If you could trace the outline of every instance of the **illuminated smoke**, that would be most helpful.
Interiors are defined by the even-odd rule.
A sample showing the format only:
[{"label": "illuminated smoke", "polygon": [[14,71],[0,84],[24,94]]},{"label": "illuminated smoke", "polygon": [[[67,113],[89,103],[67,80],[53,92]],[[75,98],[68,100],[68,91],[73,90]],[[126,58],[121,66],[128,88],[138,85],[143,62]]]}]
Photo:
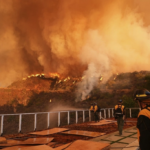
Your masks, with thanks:
[{"label": "illuminated smoke", "polygon": [[[66,75],[80,76],[84,73],[88,76],[96,73],[98,76],[102,75],[107,76],[106,79],[113,73],[127,72],[132,71],[149,70],[150,42],[149,26],[150,22],[149,15],[149,9],[148,7],[150,2],[147,0],[140,1],[130,0],[106,0],[108,1],[100,0],[95,0],[91,1],[83,0],[71,0],[67,1],[57,0],[53,1],[47,0],[0,0],[0,72],[0,86],[6,86],[15,81],[31,74],[55,72]],[[93,87],[96,79],[91,83],[90,81],[91,87]],[[95,70],[90,69],[91,63]],[[84,90],[84,86],[79,88]],[[86,68],[90,68],[89,69],[85,71]]]}]

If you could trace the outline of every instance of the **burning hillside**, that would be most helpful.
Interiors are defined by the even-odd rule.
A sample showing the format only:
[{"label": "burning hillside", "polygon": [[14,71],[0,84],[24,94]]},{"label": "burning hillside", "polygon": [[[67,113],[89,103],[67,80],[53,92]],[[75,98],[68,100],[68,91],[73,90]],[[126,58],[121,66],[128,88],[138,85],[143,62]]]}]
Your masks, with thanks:
[{"label": "burning hillside", "polygon": [[[2,100],[23,99],[26,103],[33,91],[37,93],[43,92],[53,92],[68,91],[76,94],[76,101],[86,100],[92,97],[92,93],[96,87],[98,92],[104,90],[134,89],[136,87],[149,87],[148,84],[144,85],[144,83],[149,83],[149,78],[145,78],[146,75],[142,73],[133,74],[133,72],[144,70],[149,70],[150,41],[150,35],[149,28],[150,22],[149,15],[149,1],[131,0],[106,0],[95,0],[91,1],[83,0],[75,0],[63,1],[59,0],[53,1],[45,0],[44,2],[41,0],[0,0],[0,71],[0,87],[7,91],[15,91],[14,97],[13,94],[5,94],[9,97]],[[131,74],[127,76],[126,74]],[[138,82],[135,81],[136,78]]]},{"label": "burning hillside", "polygon": [[[1,72],[0,77],[0,87],[6,87],[15,81],[23,78],[28,75],[35,75],[37,72],[47,74],[50,72],[57,72],[66,77],[78,77],[87,76],[87,81],[83,80],[78,87],[79,90],[85,91],[83,99],[90,93],[101,76],[103,75],[106,81],[114,74],[122,72],[130,72],[150,69],[149,68],[149,61],[150,47],[149,40],[150,36],[149,27],[150,22],[148,14],[149,14],[149,1],[131,0],[114,0],[116,1],[108,0],[95,0],[91,1],[83,0],[77,0],[63,1],[59,0],[55,1],[29,0],[25,1],[23,0],[0,0],[0,16],[1,20],[0,25],[0,68]],[[71,78],[70,82],[75,82]],[[90,77],[94,75],[94,79]],[[90,85],[87,90],[87,85]]]},{"label": "burning hillside", "polygon": [[41,91],[58,90],[71,90],[71,88],[75,87],[77,83],[78,83],[84,79],[86,77],[71,77],[69,76],[65,77],[61,76],[57,73],[51,73],[47,75],[45,74],[33,74],[23,78],[23,79],[13,83],[9,86],[7,87],[10,88],[24,89],[33,90]]},{"label": "burning hillside", "polygon": [[[146,72],[142,71],[141,72],[125,73],[119,74],[115,74],[110,77],[106,83],[102,80],[106,77],[104,76],[100,77],[95,84],[94,89],[89,92],[87,96],[83,94],[88,91],[84,91],[81,89],[79,89],[79,85],[83,82],[86,82],[85,86],[86,84],[85,90],[89,90],[89,87],[86,76],[75,78],[70,76],[66,77],[58,76],[38,76],[34,75],[34,76],[27,77],[26,80],[17,80],[19,81],[13,83],[9,86],[6,88],[1,88],[0,91],[0,101],[1,105],[6,103],[7,101],[11,101],[16,100],[21,104],[22,104],[26,105],[34,93],[38,94],[43,93],[43,92],[54,96],[47,96],[50,98],[46,98],[46,101],[49,101],[51,99],[59,100],[62,96],[58,97],[58,93],[63,94],[64,99],[61,101],[67,100],[67,99],[73,102],[76,100],[76,101],[89,100],[97,100],[101,101],[101,99],[105,99],[105,97],[103,93],[105,93],[107,99],[112,92],[115,98],[114,91],[119,96],[123,96],[123,93],[131,93],[131,95],[135,88],[145,88],[150,89],[149,85],[150,81],[149,80],[150,72],[144,71]],[[91,81],[93,78],[93,76],[91,76]],[[43,100],[42,96],[40,100]],[[110,98],[111,99],[112,95]],[[71,99],[69,98],[72,97]]]}]

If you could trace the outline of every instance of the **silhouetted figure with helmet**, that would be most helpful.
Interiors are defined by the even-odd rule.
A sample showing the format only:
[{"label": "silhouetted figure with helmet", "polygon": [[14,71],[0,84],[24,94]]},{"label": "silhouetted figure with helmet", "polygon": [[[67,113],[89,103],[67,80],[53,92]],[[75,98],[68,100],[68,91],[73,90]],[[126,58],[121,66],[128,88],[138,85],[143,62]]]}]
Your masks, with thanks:
[{"label": "silhouetted figure with helmet", "polygon": [[122,100],[119,100],[117,105],[115,105],[114,112],[115,119],[117,119],[118,128],[119,132],[119,135],[122,135],[123,126],[124,126],[125,112],[125,107],[126,106],[122,105]]},{"label": "silhouetted figure with helmet", "polygon": [[140,150],[150,150],[150,92],[146,89],[142,89],[144,90],[136,90],[134,94],[134,100],[137,101],[141,109],[141,110],[138,115],[137,120],[138,141],[139,141]]},{"label": "silhouetted figure with helmet", "polygon": [[100,110],[100,107],[96,104],[98,103],[93,102],[95,103],[92,103],[90,108],[91,112],[94,112],[94,118],[95,122],[99,122],[100,120],[99,114]]}]

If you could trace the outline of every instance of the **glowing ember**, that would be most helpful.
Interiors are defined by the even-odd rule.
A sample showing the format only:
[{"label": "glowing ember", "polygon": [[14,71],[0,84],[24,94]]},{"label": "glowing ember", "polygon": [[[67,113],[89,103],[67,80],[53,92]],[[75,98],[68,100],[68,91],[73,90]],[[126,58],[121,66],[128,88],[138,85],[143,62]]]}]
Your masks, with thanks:
[{"label": "glowing ember", "polygon": [[58,77],[59,79],[60,75],[57,73],[49,73],[50,77]]},{"label": "glowing ember", "polygon": [[41,75],[39,74],[34,75],[37,77]]},{"label": "glowing ember", "polygon": [[66,79],[63,80],[66,81],[67,81],[67,77]]},{"label": "glowing ember", "polygon": [[88,95],[87,98],[88,100],[90,97],[90,95]]},{"label": "glowing ember", "polygon": [[33,75],[32,73],[31,77],[35,77],[34,73]]},{"label": "glowing ember", "polygon": [[61,81],[60,79],[58,83],[62,82]]},{"label": "glowing ember", "polygon": [[100,80],[101,82],[103,79],[103,77],[101,77]]},{"label": "glowing ember", "polygon": [[81,78],[84,79],[86,77],[84,76]]}]

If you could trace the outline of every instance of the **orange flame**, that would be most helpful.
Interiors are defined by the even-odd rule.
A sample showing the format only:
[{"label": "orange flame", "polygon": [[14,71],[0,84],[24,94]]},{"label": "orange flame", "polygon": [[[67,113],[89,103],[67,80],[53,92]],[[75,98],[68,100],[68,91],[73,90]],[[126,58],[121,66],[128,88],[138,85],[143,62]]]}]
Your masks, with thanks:
[{"label": "orange flame", "polygon": [[84,76],[81,78],[84,79],[86,77]]},{"label": "orange flame", "polygon": [[67,78],[65,78],[64,81],[67,81]]},{"label": "orange flame", "polygon": [[61,81],[60,79],[58,83],[62,82]]},{"label": "orange flame", "polygon": [[48,74],[52,77],[58,77],[59,79],[60,75],[57,73],[50,73]]},{"label": "orange flame", "polygon": [[103,79],[103,77],[101,77],[100,80],[101,82]]}]

